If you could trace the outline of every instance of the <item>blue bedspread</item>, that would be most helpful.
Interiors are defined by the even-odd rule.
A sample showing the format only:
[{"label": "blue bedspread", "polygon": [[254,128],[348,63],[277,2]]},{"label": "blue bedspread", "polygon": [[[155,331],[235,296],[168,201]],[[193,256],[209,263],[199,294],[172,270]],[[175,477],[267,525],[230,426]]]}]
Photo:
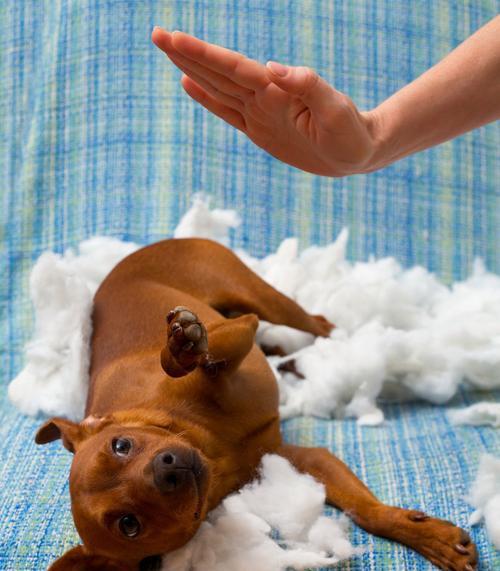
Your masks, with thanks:
[{"label": "blue bedspread", "polygon": [[[71,457],[57,443],[38,449],[32,442],[38,421],[21,415],[6,400],[6,384],[23,367],[22,348],[32,333],[33,317],[28,294],[29,271],[38,254],[47,249],[61,251],[94,234],[105,234],[144,243],[169,236],[196,191],[203,191],[213,197],[213,205],[236,208],[244,222],[233,234],[233,244],[260,256],[272,250],[287,236],[298,235],[303,245],[330,242],[343,226],[351,228],[350,259],[393,255],[406,266],[421,263],[448,281],[466,276],[476,255],[483,257],[489,269],[500,273],[500,131],[497,123],[370,175],[331,180],[299,172],[267,156],[244,137],[194,105],[181,91],[178,73],[148,39],[154,24],[191,32],[264,61],[272,59],[286,63],[311,65],[364,108],[369,108],[424,71],[499,10],[498,0],[427,1],[297,0],[198,1],[142,0],[3,0],[0,11],[0,570],[41,570],[77,540],[68,508],[67,472]],[[417,403],[385,407],[387,422],[383,428],[361,428],[353,421],[290,420],[283,424],[287,439],[297,443],[326,445],[336,452],[388,503],[419,508],[466,526],[470,509],[464,501],[482,452],[500,453],[499,432],[489,428],[451,427],[442,408]],[[408,549],[355,530],[352,538],[368,548],[365,555],[343,565],[342,570],[430,570],[432,566]],[[500,559],[480,526],[471,532],[480,547],[482,570],[500,569]],[[456,397],[455,406],[495,396],[464,393]]]}]

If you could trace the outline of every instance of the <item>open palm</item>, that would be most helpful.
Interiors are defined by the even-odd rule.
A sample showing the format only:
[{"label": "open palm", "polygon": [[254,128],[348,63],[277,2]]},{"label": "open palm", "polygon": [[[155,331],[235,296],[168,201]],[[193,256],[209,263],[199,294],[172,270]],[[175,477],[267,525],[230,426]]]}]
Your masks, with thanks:
[{"label": "open palm", "polygon": [[184,89],[191,97],[210,111],[247,135],[254,143],[282,161],[309,172],[327,176],[342,176],[364,171],[374,152],[375,147],[370,113],[360,113],[349,97],[337,91],[310,69],[305,67],[285,67],[271,61],[265,66],[238,53],[200,40],[182,32],[171,33],[156,27],[151,39],[184,74],[181,81]]}]

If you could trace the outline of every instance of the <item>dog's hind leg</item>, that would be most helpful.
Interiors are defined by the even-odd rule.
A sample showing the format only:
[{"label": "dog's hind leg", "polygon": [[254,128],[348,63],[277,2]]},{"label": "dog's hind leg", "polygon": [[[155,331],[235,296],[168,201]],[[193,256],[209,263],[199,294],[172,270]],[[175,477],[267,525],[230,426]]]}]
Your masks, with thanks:
[{"label": "dog's hind leg", "polygon": [[477,558],[476,549],[467,533],[449,522],[430,517],[421,512],[388,506],[379,501],[370,491],[351,471],[347,466],[326,449],[320,448],[304,448],[285,444],[277,452],[288,460],[300,471],[311,475],[325,486],[328,503],[342,510],[357,524],[370,533],[393,540],[406,545],[418,552],[441,569],[456,571],[472,571],[476,568]]},{"label": "dog's hind leg", "polygon": [[291,299],[279,292],[257,275],[230,250],[213,241],[201,239],[177,239],[160,242],[144,248],[133,254],[114,270],[111,276],[112,280],[123,280],[123,273],[129,280],[131,275],[138,275],[187,293],[213,307],[226,316],[231,316],[248,313],[254,313],[261,319],[277,324],[289,326],[319,336],[328,336],[333,326],[324,317],[310,315]]},{"label": "dog's hind leg", "polygon": [[328,336],[334,327],[326,318],[320,315],[312,315],[308,313],[293,300],[279,292],[246,267],[239,276],[241,281],[238,287],[225,292],[223,301],[214,304],[215,308],[227,315],[242,313],[255,313],[259,318],[272,323],[286,326],[301,330],[316,336]]}]

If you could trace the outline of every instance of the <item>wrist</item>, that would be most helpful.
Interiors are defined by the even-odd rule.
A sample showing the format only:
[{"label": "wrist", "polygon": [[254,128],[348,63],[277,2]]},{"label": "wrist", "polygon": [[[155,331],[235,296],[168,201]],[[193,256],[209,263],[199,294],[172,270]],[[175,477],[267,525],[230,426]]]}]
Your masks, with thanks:
[{"label": "wrist", "polygon": [[372,153],[362,170],[363,173],[369,173],[387,166],[396,160],[394,149],[394,138],[391,133],[389,123],[379,106],[369,111],[363,112],[361,114],[365,122],[372,144]]}]

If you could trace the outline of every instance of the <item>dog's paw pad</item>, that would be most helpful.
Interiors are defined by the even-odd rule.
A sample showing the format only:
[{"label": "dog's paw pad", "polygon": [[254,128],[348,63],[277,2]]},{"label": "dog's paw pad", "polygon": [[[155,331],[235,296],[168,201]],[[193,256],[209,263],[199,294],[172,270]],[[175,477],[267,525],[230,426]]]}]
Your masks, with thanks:
[{"label": "dog's paw pad", "polygon": [[193,370],[199,363],[200,359],[208,350],[207,332],[204,326],[195,314],[185,307],[179,306],[169,312],[167,316],[168,332],[167,330],[168,342],[168,347],[171,355],[185,371]]},{"label": "dog's paw pad", "polygon": [[185,327],[184,332],[185,337],[194,343],[200,341],[202,338],[204,333],[204,329],[202,325],[198,323],[194,323]]}]

